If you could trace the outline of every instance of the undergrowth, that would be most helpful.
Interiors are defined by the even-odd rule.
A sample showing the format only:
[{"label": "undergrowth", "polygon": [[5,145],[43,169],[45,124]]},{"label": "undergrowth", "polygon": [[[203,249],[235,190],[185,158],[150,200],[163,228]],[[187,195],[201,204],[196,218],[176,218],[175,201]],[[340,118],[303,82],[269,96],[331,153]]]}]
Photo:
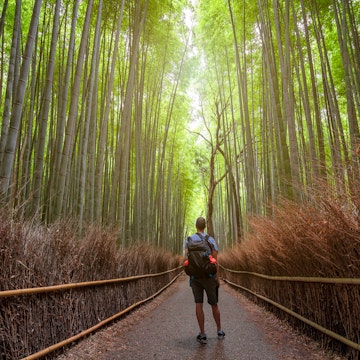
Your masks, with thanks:
[{"label": "undergrowth", "polygon": [[[250,231],[246,234],[246,239],[218,258],[225,268],[274,276],[302,277],[351,278],[360,278],[360,192],[346,199],[336,196],[325,187],[318,191],[312,191],[302,203],[283,201],[279,206],[275,206],[272,218],[256,217],[249,219]],[[270,299],[292,310],[316,323],[357,343],[360,339],[360,308],[359,285],[349,285],[272,281],[263,279],[250,275],[223,272],[222,276]],[[359,353],[285,314],[276,308],[265,303],[265,306],[282,318],[286,318],[294,327],[299,328],[320,342],[324,348],[339,352],[351,359],[359,359]],[[262,302],[249,294],[255,302]]]},{"label": "undergrowth", "polygon": [[[2,212],[0,216],[0,291],[111,279],[145,274],[162,272],[179,266],[181,262],[179,257],[145,244],[136,244],[128,249],[119,249],[115,231],[94,226],[89,227],[82,237],[77,236],[72,223],[62,222],[46,227],[29,222],[16,222]],[[2,298],[0,304],[0,359],[15,359],[22,358],[68,338],[119,312],[134,303],[148,297],[164,286],[175,274],[171,273],[164,276],[122,283],[117,285],[108,285],[40,294]]]}]

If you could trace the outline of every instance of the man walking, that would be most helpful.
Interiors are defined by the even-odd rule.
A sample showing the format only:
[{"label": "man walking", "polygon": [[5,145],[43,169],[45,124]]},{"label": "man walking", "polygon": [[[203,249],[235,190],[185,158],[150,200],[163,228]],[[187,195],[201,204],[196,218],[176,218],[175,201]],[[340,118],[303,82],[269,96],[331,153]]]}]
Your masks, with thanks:
[{"label": "man walking", "polygon": [[[204,292],[205,291],[207,295],[208,303],[211,305],[213,317],[217,327],[217,334],[219,339],[224,339],[225,334],[221,327],[220,310],[218,304],[218,289],[220,285],[219,278],[215,275],[209,275],[206,277],[202,277],[190,276],[190,282],[196,305],[196,316],[200,331],[199,335],[197,337],[197,341],[202,344],[207,344],[207,338],[205,333],[204,324],[205,320],[203,308]],[[188,258],[189,242],[201,242],[206,239],[207,253],[217,260],[218,246],[214,238],[209,236],[205,233],[206,221],[203,217],[198,217],[195,224],[197,232],[189,237],[187,239],[185,243],[185,257]]]}]

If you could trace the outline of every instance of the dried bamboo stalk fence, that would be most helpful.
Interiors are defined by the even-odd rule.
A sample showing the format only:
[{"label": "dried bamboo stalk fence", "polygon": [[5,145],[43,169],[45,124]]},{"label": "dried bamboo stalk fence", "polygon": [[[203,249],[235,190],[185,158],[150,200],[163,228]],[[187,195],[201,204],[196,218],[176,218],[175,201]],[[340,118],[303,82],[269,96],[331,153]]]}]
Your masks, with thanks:
[{"label": "dried bamboo stalk fence", "polygon": [[[335,350],[347,355],[349,359],[358,359],[360,352],[359,338],[360,334],[360,325],[356,317],[359,313],[359,293],[360,278],[293,277],[283,276],[271,276],[252,272],[227,269],[220,265],[222,279],[230,285],[240,289],[264,304],[272,311],[285,318],[294,326],[301,329],[309,335],[322,343],[325,348]],[[316,330],[314,333],[300,325],[296,320]],[[345,345],[339,348],[338,343]],[[329,337],[337,342],[330,341]]]},{"label": "dried bamboo stalk fence", "polygon": [[[3,344],[7,341],[0,338],[0,343],[3,349],[7,347],[13,359],[15,351],[10,347],[17,347],[9,343],[11,338],[15,336],[14,341],[19,341],[23,343],[22,350],[17,349],[17,353],[23,351],[23,355],[14,358],[39,359],[63,347],[72,343],[117,319],[140,305],[154,298],[172,284],[182,273],[182,266],[162,272],[114,279],[75,283],[33,288],[0,291],[1,302],[7,301],[8,310],[4,316],[4,325],[17,316],[10,310],[24,311],[24,297],[31,297],[27,310],[31,314],[24,317],[28,320],[36,322],[32,315],[38,314],[38,309],[32,314],[31,308],[41,303],[39,308],[47,310],[60,305],[62,312],[52,315],[61,319],[65,322],[69,322],[69,316],[65,316],[64,311],[72,313],[72,324],[78,323],[73,317],[80,316],[91,317],[83,323],[93,323],[85,330],[80,330],[78,325],[76,330],[69,337],[54,344],[54,339],[64,338],[64,334],[69,334],[69,327],[64,324],[60,325],[57,321],[55,325],[55,336],[41,338],[33,343],[27,339],[20,338],[32,329],[25,325],[25,332],[21,334],[14,334],[13,330],[9,332],[8,344]],[[100,320],[101,314],[110,312],[107,310],[97,311],[111,302],[117,297],[115,306],[118,310],[115,315],[107,316],[104,320]],[[42,299],[38,296],[49,296],[55,293],[53,305],[49,305],[49,298]],[[90,299],[89,304],[97,304],[97,309],[91,308],[85,304],[85,299]],[[91,292],[87,295],[81,294],[79,291],[87,287]],[[19,297],[19,302],[11,303],[11,298]],[[49,340],[53,340],[52,345],[43,348]],[[42,320],[52,320],[48,313]],[[99,291],[99,287],[106,288],[103,292],[103,297]],[[49,324],[43,324],[42,328],[49,329]],[[115,289],[110,296],[109,287]],[[6,352],[0,356],[8,358]],[[106,300],[102,302],[99,306],[98,300]],[[113,315],[114,306],[110,307]],[[36,352],[29,356],[35,348]],[[27,336],[32,336],[31,331]],[[148,280],[152,283],[144,283]],[[97,319],[94,326],[94,318]],[[39,350],[41,344],[43,349]],[[64,299],[64,294],[68,294]],[[160,282],[159,277],[163,278]],[[172,272],[176,274],[171,276]],[[64,329],[68,331],[59,331]]]}]

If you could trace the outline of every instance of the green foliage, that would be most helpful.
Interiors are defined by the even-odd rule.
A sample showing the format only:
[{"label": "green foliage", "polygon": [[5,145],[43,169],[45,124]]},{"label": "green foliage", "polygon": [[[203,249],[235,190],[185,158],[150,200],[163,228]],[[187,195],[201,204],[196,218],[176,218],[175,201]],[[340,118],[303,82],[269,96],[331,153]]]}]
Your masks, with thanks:
[{"label": "green foliage", "polygon": [[[71,29],[74,1],[62,1],[49,117],[46,121],[44,175],[41,192],[41,209],[36,209],[44,220],[52,221],[63,213],[79,214],[80,183],[86,183],[84,206],[85,218],[98,221],[118,221],[118,207],[112,197],[121,196],[129,200],[125,224],[131,244],[137,224],[157,224],[152,237],[156,243],[168,238],[179,238],[181,230],[175,235],[166,233],[164,224],[171,218],[178,219],[177,229],[192,227],[194,218],[200,213],[206,216],[210,170],[208,163],[215,145],[215,179],[223,179],[215,193],[216,203],[214,218],[233,219],[236,206],[244,216],[247,211],[262,213],[270,209],[263,204],[276,203],[278,196],[286,196],[300,183],[312,183],[318,165],[325,166],[323,172],[333,173],[330,167],[340,168],[344,178],[348,177],[346,161],[356,153],[348,139],[356,137],[348,112],[350,97],[344,77],[344,65],[334,10],[337,5],[347,33],[346,44],[351,54],[352,83],[356,85],[357,73],[356,52],[358,29],[350,20],[359,21],[359,2],[348,2],[350,13],[344,13],[344,2],[327,0],[317,1],[304,1],[307,29],[304,24],[301,2],[233,0],[195,1],[177,0],[125,1],[118,46],[114,49],[115,34],[120,18],[122,1],[103,1],[99,54],[95,54],[94,44],[99,1],[94,2],[82,68],[76,73],[85,18],[89,2],[80,1],[75,28]],[[12,202],[33,204],[28,195],[34,192],[33,184],[39,124],[47,76],[55,1],[47,0],[42,5],[34,55],[25,95],[15,164],[10,178],[14,179],[13,189],[24,189]],[[7,79],[15,80],[20,70],[21,60],[12,78],[8,68],[16,2],[10,0],[6,15],[0,68],[2,80],[0,111],[4,111]],[[56,179],[60,172],[58,167],[64,160],[62,145],[68,140],[71,154],[66,175],[67,182],[63,209],[57,214],[55,195],[60,193]],[[22,58],[35,0],[21,1],[21,37],[17,60]],[[73,130],[67,130],[72,93],[78,87],[79,96]],[[100,195],[99,206],[95,205],[95,164],[101,164],[101,184],[96,188]],[[129,160],[127,183],[120,186],[118,167]],[[72,29],[75,33],[74,57],[68,64],[69,44]],[[139,51],[133,56],[136,31],[140,31]],[[291,155],[290,149],[299,151],[298,160],[285,161]],[[359,98],[357,87],[352,85],[353,98],[356,104]],[[97,77],[92,94],[90,86],[94,70]],[[111,63],[116,53],[114,76],[111,80]],[[136,217],[140,204],[147,208],[141,216]],[[94,56],[99,57],[94,69],[90,66]],[[86,129],[90,132],[88,143],[84,144]],[[64,83],[67,70],[70,75],[69,84]],[[92,151],[83,156],[82,150],[90,147]],[[139,28],[140,20],[144,16],[144,28]],[[221,228],[229,227],[222,219]],[[310,56],[314,72],[310,71]],[[356,122],[360,116],[356,107]],[[144,174],[151,180],[146,184]],[[122,134],[125,128],[129,137]]]}]

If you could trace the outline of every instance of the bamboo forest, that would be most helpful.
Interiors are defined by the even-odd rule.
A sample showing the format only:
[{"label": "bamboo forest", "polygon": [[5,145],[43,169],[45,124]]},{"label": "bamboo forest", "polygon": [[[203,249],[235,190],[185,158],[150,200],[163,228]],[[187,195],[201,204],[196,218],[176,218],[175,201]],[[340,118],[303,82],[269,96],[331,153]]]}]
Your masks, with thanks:
[{"label": "bamboo forest", "polygon": [[[239,292],[320,343],[321,347],[352,359],[359,359],[360,347],[360,131],[360,0],[0,0],[0,297],[6,299],[0,302],[0,360],[23,358],[92,327],[138,301],[147,301],[184,274],[184,242],[194,231],[197,217],[206,218],[206,231],[219,246],[218,279],[240,288]],[[176,314],[186,313],[179,303]]]},{"label": "bamboo forest", "polygon": [[345,199],[358,190],[354,182],[359,176],[360,57],[359,36],[360,4],[358,0],[236,1],[135,0],[131,1],[4,0],[1,8],[0,97],[1,124],[0,157],[2,205],[45,223],[64,217],[77,218],[81,227],[88,223],[117,224],[122,246],[138,239],[180,252],[184,233],[197,215],[206,214],[210,231],[221,236],[224,246],[231,246],[242,239],[246,230],[246,217],[256,214],[270,215],[272,206],[282,198],[300,200],[320,180]]}]

